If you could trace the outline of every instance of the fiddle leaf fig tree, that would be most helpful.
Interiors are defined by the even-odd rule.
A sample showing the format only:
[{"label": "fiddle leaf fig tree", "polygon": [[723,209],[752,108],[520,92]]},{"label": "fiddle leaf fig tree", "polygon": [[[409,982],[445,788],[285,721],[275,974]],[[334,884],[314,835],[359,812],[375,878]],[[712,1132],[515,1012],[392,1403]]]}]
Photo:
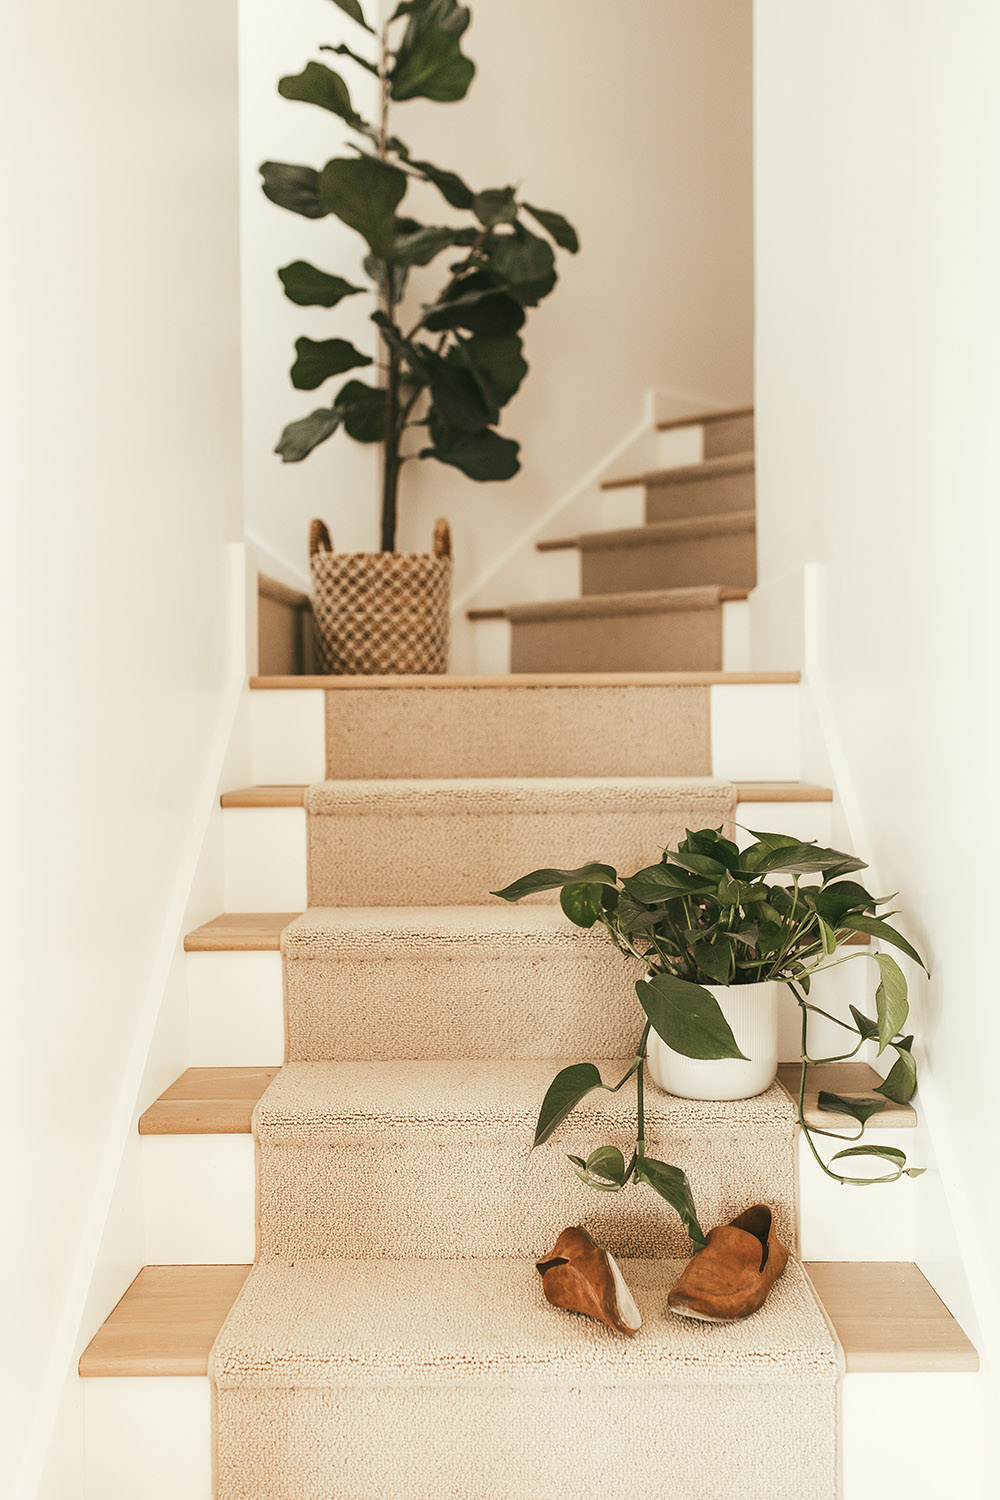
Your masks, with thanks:
[{"label": "fiddle leaf fig tree", "polygon": [[[343,44],[318,49],[341,57],[378,80],[378,120],[368,121],[355,109],[348,84],[337,70],[316,59],[278,83],[281,96],[325,110],[355,134],[348,154],[328,161],[321,169],[270,161],[260,167],[264,194],[278,206],[307,218],[336,217],[360,235],[367,247],[364,269],[371,282],[368,288],[299,259],[278,271],[286,296],[297,305],[330,308],[363,291],[375,291],[378,307],[373,315],[382,351],[377,378],[350,378],[331,402],[287,426],[275,450],[285,462],[299,462],[341,428],[355,441],[382,444],[382,551],[395,550],[400,472],[409,459],[435,459],[480,482],[510,479],[519,469],[519,444],[497,431],[501,413],[527,374],[521,335],[527,312],[552,292],[557,280],[555,247],[574,254],[579,248],[577,233],[562,214],[524,202],[514,186],[475,191],[456,172],[417,158],[389,126],[392,107],[417,98],[452,104],[465,98],[476,68],[461,48],[471,11],[456,0],[403,0],[379,30],[370,24],[359,0],[333,0],[359,27],[357,49]],[[373,361],[341,337],[320,340],[299,338],[290,378],[297,389],[313,391],[335,376],[373,366]],[[410,272],[448,256],[434,298],[401,317]],[[404,212],[404,199],[412,183],[430,184],[444,201],[446,223],[423,223]]]}]

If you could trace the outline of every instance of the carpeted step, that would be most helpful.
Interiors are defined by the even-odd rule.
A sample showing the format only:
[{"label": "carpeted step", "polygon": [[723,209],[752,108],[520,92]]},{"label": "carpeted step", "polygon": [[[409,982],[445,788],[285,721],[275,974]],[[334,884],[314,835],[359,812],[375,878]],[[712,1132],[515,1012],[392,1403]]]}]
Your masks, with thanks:
[{"label": "carpeted step", "polygon": [[698,778],[566,778],[396,781],[327,781],[306,790],[310,906],[483,905],[492,892],[532,869],[553,866],[572,869],[597,858],[629,873],[649,863],[654,854],[690,827],[717,827],[732,818],[736,793],[731,783]]},{"label": "carpeted step", "polygon": [[777,1500],[835,1500],[838,1349],[802,1267],[791,1261],[762,1312],[741,1323],[713,1326],[678,1320],[665,1310],[665,1297],[681,1263],[664,1259],[628,1261],[622,1268],[645,1321],[637,1337],[627,1340],[599,1324],[548,1306],[531,1260],[307,1262],[255,1266],[215,1345],[212,1364],[217,1404],[217,1500],[490,1500],[576,1500],[591,1494],[614,1500],[729,1500],[754,1494]]},{"label": "carpeted step", "polygon": [[650,523],[725,512],[740,512],[754,509],[755,500],[755,456],[751,452],[707,459],[701,464],[659,471],[646,477],[645,520]]},{"label": "carpeted step", "polygon": [[622,958],[601,927],[586,933],[570,923],[558,906],[512,906],[496,901],[493,907],[311,908],[283,931],[287,1060],[550,1058],[578,1050],[583,1058],[618,1058],[634,1045],[640,1013],[633,988],[641,969]]},{"label": "carpeted step", "polygon": [[505,612],[511,623],[511,670],[515,672],[575,671],[720,671],[723,665],[722,609],[727,600],[745,599],[747,590],[704,586],[694,588],[625,592],[538,603],[510,605]]},{"label": "carpeted step", "polygon": [[752,589],[756,581],[755,512],[745,511],[655,523],[646,526],[582,534],[577,541],[581,554],[581,589],[584,596],[721,584]]},{"label": "carpeted step", "polygon": [[[541,1100],[559,1068],[582,1059],[578,1051],[561,1060],[491,1061],[296,1062],[283,1067],[254,1110],[258,1171],[258,1254],[261,1259],[318,1257],[394,1259],[542,1255],[556,1230],[579,1221],[615,1255],[685,1254],[688,1238],[676,1214],[647,1186],[618,1194],[596,1192],[575,1178],[565,1155],[588,1156],[600,1144],[617,1144],[628,1160],[635,1142],[635,1086],[589,1094],[544,1147],[530,1151]],[[721,1104],[678,1099],[651,1086],[646,1089],[646,1155],[681,1167],[688,1175],[700,1220],[709,1228],[759,1200],[773,1205],[779,1236],[795,1245],[795,1109],[784,1088],[777,1084],[757,1098]],[[616,1083],[630,1064],[620,1060],[601,1064],[604,1081]],[[525,1016],[532,1014],[531,997],[525,996]]]},{"label": "carpeted step", "polygon": [[446,685],[343,689],[326,694],[326,774],[335,778],[703,775],[709,773],[709,685],[676,683],[535,685],[525,682],[487,687]]},{"label": "carpeted step", "polygon": [[663,432],[695,425],[701,426],[703,437],[703,458],[708,459],[730,455],[746,454],[754,450],[755,445],[754,406],[747,406],[661,420],[657,424],[657,430]]}]

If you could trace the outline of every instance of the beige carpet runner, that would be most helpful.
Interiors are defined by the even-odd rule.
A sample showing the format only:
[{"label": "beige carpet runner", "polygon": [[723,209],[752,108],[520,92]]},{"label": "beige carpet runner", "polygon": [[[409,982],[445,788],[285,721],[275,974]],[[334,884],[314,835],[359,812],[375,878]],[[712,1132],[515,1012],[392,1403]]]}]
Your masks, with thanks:
[{"label": "beige carpet runner", "polygon": [[[733,816],[733,789],[722,782],[689,781],[328,782],[309,790],[311,908],[282,934],[288,1061],[256,1107],[257,1262],[213,1349],[217,1500],[577,1500],[590,1493],[612,1500],[759,1500],[835,1500],[838,1349],[801,1267],[793,1260],[761,1313],[736,1326],[689,1323],[666,1312],[666,1295],[689,1249],[678,1219],[648,1188],[598,1195],[574,1179],[564,1155],[634,1141],[634,1090],[592,1095],[539,1152],[528,1152],[541,1095],[562,1061],[599,1060],[606,1079],[620,1077],[640,1031],[631,974],[605,940],[572,928],[553,906],[487,906],[489,888],[542,863],[574,864],[599,854],[630,872],[687,826],[717,825]],[[761,1199],[774,1207],[779,1235],[796,1246],[795,1111],[778,1085],[756,1099],[730,1104],[692,1103],[647,1088],[647,1153],[685,1167],[706,1229]],[[547,1304],[533,1263],[575,1222],[617,1254],[645,1322],[634,1341]]]}]

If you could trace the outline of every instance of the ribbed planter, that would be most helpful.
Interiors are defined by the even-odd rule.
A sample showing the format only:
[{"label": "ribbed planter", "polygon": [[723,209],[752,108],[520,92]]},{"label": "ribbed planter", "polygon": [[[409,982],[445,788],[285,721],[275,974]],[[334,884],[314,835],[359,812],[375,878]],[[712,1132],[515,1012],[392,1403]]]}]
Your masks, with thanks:
[{"label": "ribbed planter", "polygon": [[313,609],[317,653],[324,674],[393,675],[444,673],[448,667],[452,564],[450,532],[445,520],[436,523],[432,553],[334,553],[326,525],[317,519],[310,529],[310,560],[314,592]]},{"label": "ribbed planter", "polygon": [[748,1061],[732,1059],[706,1060],[692,1059],[674,1051],[654,1032],[650,1032],[647,1056],[650,1076],[655,1084],[666,1092],[685,1098],[708,1100],[731,1100],[751,1097],[765,1091],[776,1078],[778,1059],[778,982],[730,986],[704,986],[716,999],[740,1049]]}]

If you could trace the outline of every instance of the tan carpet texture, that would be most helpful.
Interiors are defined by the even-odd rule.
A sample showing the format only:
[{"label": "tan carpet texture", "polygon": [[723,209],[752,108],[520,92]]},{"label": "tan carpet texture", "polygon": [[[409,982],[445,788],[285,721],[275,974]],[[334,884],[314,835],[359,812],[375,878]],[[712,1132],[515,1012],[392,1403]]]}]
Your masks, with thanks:
[{"label": "tan carpet texture", "polygon": [[307,789],[310,906],[483,905],[491,892],[532,869],[554,865],[571,868],[600,859],[628,874],[657,858],[660,850],[690,827],[718,826],[730,822],[736,806],[733,784],[704,778],[485,779],[328,781]]},{"label": "tan carpet texture", "polygon": [[230,1500],[577,1500],[586,1494],[633,1500],[669,1495],[672,1500],[831,1500],[836,1492],[835,1441],[838,1363],[834,1342],[800,1268],[792,1261],[761,1314],[734,1326],[701,1325],[678,1319],[665,1310],[666,1293],[684,1263],[665,1259],[625,1261],[622,1268],[645,1322],[634,1341],[547,1304],[530,1260],[474,1260],[327,1260],[257,1265],[214,1348],[218,1494]]},{"label": "tan carpet texture", "polygon": [[[216,1500],[643,1500],[836,1500],[839,1349],[800,1265],[792,1261],[762,1312],[738,1325],[697,1324],[668,1313],[665,1300],[691,1249],[675,1213],[647,1187],[598,1194],[578,1182],[565,1159],[614,1142],[629,1156],[635,1142],[635,1085],[591,1094],[539,1150],[530,1149],[541,1099],[564,1064],[594,1059],[611,1084],[627,1070],[642,1026],[633,984],[639,975],[601,933],[574,929],[552,900],[511,908],[488,893],[533,868],[607,860],[627,874],[651,862],[688,827],[730,825],[736,808],[733,785],[707,778],[707,693],[657,698],[651,724],[627,689],[600,701],[575,688],[560,700],[533,692],[492,700],[415,688],[328,696],[329,767],[343,778],[307,789],[310,908],[282,932],[287,1061],[253,1111],[257,1177],[257,1260],[212,1350]],[[797,1247],[795,1110],[779,1085],[753,1100],[703,1104],[667,1095],[646,1086],[646,1153],[686,1169],[706,1231],[760,1200],[773,1205],[778,1234]],[[567,1225],[581,1224],[617,1256],[645,1321],[634,1340],[547,1304],[535,1263]],[[618,732],[636,741],[621,761],[589,740]]]},{"label": "tan carpet texture", "polygon": [[[543,1255],[554,1229],[581,1222],[597,1241],[617,1255],[685,1254],[688,1239],[678,1219],[648,1187],[620,1194],[597,1193],[581,1184],[565,1163],[567,1153],[585,1157],[600,1144],[617,1144],[628,1159],[635,1140],[635,1089],[627,1086],[618,1093],[594,1091],[541,1149],[530,1150],[541,1099],[554,1075],[569,1059],[519,1061],[292,1063],[281,1070],[254,1110],[259,1176],[258,1250],[261,1257],[424,1258]],[[795,1245],[793,1105],[779,1084],[764,1095],[730,1104],[696,1103],[647,1089],[647,1154],[685,1169],[707,1228],[729,1219],[754,1201],[771,1203],[779,1237]],[[627,1059],[604,1065],[605,1080],[616,1083],[629,1066]]]},{"label": "tan carpet texture", "polygon": [[587,932],[572,926],[557,906],[509,906],[497,900],[492,907],[311,908],[283,931],[287,1060],[557,1058],[577,1052],[582,1059],[625,1056],[636,1043],[641,1016],[633,989],[642,967],[625,962],[601,927]]},{"label": "tan carpet texture", "polygon": [[334,778],[630,776],[705,776],[710,770],[708,685],[604,686],[504,687],[340,690],[326,694],[327,775]]}]

